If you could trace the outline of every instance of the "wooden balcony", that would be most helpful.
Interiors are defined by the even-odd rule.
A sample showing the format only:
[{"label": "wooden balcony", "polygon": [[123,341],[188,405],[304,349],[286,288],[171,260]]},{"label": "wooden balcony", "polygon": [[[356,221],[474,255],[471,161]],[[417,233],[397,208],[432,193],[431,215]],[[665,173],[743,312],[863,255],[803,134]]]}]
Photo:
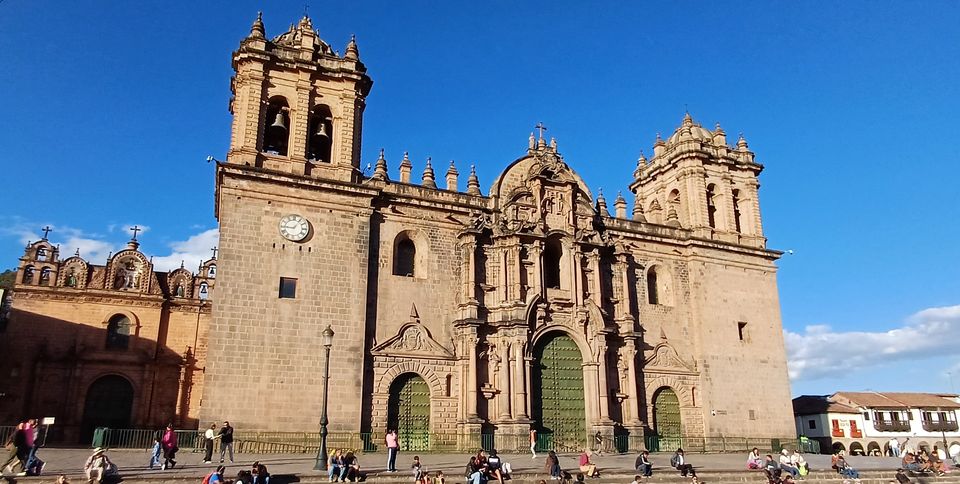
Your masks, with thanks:
[{"label": "wooden balcony", "polygon": [[911,430],[910,421],[888,421],[874,420],[874,427],[877,431],[886,432],[906,432]]},{"label": "wooden balcony", "polygon": [[958,430],[958,422],[954,421],[931,421],[923,420],[922,425],[923,429],[930,432],[952,432]]}]

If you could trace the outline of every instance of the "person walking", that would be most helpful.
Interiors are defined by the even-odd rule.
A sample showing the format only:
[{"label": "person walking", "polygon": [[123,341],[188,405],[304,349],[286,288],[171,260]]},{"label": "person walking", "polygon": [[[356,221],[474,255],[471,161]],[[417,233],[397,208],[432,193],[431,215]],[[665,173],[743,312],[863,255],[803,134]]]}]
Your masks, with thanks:
[{"label": "person walking", "polygon": [[154,442],[151,453],[151,457],[149,463],[149,469],[154,469],[154,467],[160,464],[161,457],[163,448],[162,442],[163,434],[163,430],[157,430],[154,434]]},{"label": "person walking", "polygon": [[218,436],[215,431],[217,427],[215,423],[212,423],[208,429],[204,433],[205,454],[204,455],[203,463],[208,464],[212,462],[212,456],[214,448],[214,443]]},{"label": "person walking", "polygon": [[223,464],[226,451],[229,450],[230,463],[234,463],[234,453],[233,436],[234,430],[228,421],[224,421],[218,435],[220,439],[220,457],[219,462]]},{"label": "person walking", "polygon": [[537,458],[535,450],[537,439],[537,431],[532,425],[529,432],[530,444],[530,449],[533,459]]},{"label": "person walking", "polygon": [[161,443],[163,448],[164,462],[161,469],[171,469],[175,467],[176,463],[175,457],[178,450],[178,440],[176,432],[173,428],[172,424],[168,424],[163,434]]},{"label": "person walking", "polygon": [[388,453],[387,466],[387,472],[396,472],[396,460],[398,455],[399,447],[397,431],[389,428],[385,436],[385,441]]}]

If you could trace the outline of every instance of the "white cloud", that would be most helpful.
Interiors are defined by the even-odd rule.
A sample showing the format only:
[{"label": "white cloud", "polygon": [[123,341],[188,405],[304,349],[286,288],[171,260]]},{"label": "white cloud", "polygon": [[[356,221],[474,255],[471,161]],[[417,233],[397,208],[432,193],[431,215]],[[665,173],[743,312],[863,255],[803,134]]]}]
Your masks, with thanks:
[{"label": "white cloud", "polygon": [[901,327],[884,332],[854,331],[836,331],[828,325],[808,325],[802,334],[784,330],[788,358],[788,367],[791,380],[809,380],[846,374],[853,368],[864,368],[907,360],[956,354],[955,336],[960,335],[960,305],[925,309],[910,316]]},{"label": "white cloud", "polygon": [[211,249],[217,246],[219,238],[218,229],[210,229],[191,236],[187,240],[170,243],[172,251],[170,255],[154,257],[154,269],[159,272],[169,271],[180,267],[182,260],[188,270],[195,271],[201,262],[206,260],[213,256]]},{"label": "white cloud", "polygon": [[71,236],[66,241],[61,243],[60,259],[65,259],[79,252],[80,256],[85,260],[95,264],[105,264],[109,254],[117,251],[116,246],[112,243],[101,240],[79,236]]}]

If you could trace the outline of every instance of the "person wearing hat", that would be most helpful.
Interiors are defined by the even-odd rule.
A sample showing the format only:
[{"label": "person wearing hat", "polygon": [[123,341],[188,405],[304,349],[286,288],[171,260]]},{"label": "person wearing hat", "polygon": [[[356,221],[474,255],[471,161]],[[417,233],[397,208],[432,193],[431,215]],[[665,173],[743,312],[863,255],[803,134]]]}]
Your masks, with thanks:
[{"label": "person wearing hat", "polygon": [[105,449],[101,447],[97,447],[86,461],[84,465],[84,471],[87,477],[88,481],[96,483],[102,482],[104,478],[113,475],[117,473],[117,467],[109,459],[105,453]]}]

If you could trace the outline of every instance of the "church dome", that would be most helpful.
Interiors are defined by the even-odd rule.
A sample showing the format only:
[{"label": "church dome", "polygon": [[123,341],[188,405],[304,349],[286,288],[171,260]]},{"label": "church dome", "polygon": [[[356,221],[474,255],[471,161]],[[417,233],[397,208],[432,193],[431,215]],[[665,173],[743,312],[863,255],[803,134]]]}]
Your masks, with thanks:
[{"label": "church dome", "polygon": [[673,134],[668,138],[667,143],[672,144],[678,142],[686,129],[689,129],[691,138],[703,142],[712,142],[714,134],[710,131],[702,127],[699,123],[695,123],[689,113],[686,113],[683,119],[681,126],[677,128]]}]

